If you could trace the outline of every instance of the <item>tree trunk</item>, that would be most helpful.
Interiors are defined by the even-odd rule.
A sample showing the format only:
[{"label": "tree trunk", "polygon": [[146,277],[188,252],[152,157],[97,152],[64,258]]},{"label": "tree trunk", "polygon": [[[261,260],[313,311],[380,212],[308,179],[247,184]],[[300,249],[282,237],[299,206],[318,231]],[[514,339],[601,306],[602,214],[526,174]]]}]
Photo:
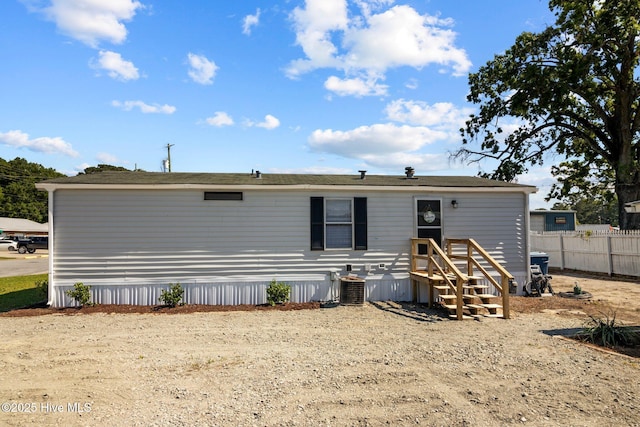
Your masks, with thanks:
[{"label": "tree trunk", "polygon": [[640,213],[627,213],[624,208],[626,203],[634,202],[640,200],[640,183],[632,184],[622,184],[618,183],[616,186],[616,192],[618,200],[619,220],[620,230],[635,230],[640,229]]}]

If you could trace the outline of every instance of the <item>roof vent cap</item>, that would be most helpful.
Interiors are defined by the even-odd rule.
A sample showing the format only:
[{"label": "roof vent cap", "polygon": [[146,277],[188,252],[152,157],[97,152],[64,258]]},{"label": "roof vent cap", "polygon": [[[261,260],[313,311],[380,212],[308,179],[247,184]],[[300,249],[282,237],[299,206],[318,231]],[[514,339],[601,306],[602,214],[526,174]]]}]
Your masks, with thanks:
[{"label": "roof vent cap", "polygon": [[407,180],[408,179],[415,179],[414,176],[415,171],[413,167],[409,166],[407,167],[405,167],[405,172]]},{"label": "roof vent cap", "polygon": [[360,174],[360,179],[365,179],[365,176],[367,171],[365,170],[360,170],[358,171]]}]

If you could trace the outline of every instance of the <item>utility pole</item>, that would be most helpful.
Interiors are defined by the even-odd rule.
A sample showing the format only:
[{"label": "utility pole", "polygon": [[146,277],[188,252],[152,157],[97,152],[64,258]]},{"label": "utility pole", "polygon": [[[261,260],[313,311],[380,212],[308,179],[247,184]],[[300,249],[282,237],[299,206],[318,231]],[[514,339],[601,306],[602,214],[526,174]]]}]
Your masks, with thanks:
[{"label": "utility pole", "polygon": [[170,152],[170,148],[176,144],[170,144],[168,143],[166,147],[167,147],[168,155],[167,160],[168,168],[168,172],[171,172],[171,161]]}]

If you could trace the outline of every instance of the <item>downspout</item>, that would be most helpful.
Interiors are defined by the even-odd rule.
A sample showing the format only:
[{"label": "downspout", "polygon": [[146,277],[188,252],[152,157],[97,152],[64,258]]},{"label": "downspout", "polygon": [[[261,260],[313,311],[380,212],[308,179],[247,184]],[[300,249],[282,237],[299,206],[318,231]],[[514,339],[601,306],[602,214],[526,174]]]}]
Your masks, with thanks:
[{"label": "downspout", "polygon": [[53,303],[52,299],[53,295],[53,262],[55,254],[54,247],[54,237],[53,233],[54,227],[54,216],[53,212],[54,200],[54,189],[50,189],[48,192],[48,251],[49,255],[48,260],[48,297],[47,306],[51,307]]},{"label": "downspout", "polygon": [[[525,283],[521,285],[525,285],[529,279],[531,268],[530,258],[530,254],[531,250],[530,245],[531,238],[530,237],[531,233],[530,226],[530,216],[531,218],[530,210],[530,206],[529,201],[531,193],[524,193],[525,197],[525,227],[526,249],[526,255],[525,263],[526,267],[525,274]],[[518,295],[518,289],[516,289],[516,295]]]}]

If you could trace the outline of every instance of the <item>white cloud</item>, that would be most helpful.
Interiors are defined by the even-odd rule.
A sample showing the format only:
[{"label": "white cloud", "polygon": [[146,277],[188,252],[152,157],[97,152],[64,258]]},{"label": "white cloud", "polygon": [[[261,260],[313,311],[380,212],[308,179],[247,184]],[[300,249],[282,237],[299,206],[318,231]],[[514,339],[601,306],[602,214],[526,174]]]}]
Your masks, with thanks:
[{"label": "white cloud", "polygon": [[309,145],[314,151],[331,153],[346,157],[363,159],[370,154],[374,156],[381,155],[386,156],[394,153],[411,152],[418,150],[424,146],[435,142],[443,138],[445,134],[430,129],[426,127],[400,126],[393,124],[375,124],[370,126],[362,126],[349,131],[315,130],[309,138]]},{"label": "white cloud", "polygon": [[274,129],[280,126],[280,120],[275,117],[269,114],[265,116],[265,117],[263,122],[256,123],[249,120],[245,121],[245,125],[251,127],[260,127],[265,129],[270,130]]},{"label": "white cloud", "polygon": [[362,13],[365,17],[371,16],[374,11],[383,9],[385,7],[391,6],[396,0],[353,0],[353,4],[354,3],[361,9]]},{"label": "white cloud", "polygon": [[393,121],[415,125],[431,126],[435,126],[439,128],[451,128],[456,131],[463,126],[469,115],[473,113],[475,109],[469,108],[459,108],[451,103],[442,102],[431,105],[421,101],[399,99],[391,102],[387,106],[385,110],[387,117]]},{"label": "white cloud", "polygon": [[252,27],[256,26],[259,24],[259,20],[261,12],[260,8],[258,8],[255,15],[248,15],[244,17],[243,22],[243,34],[248,35],[250,35]]},{"label": "white cloud", "polygon": [[405,85],[406,88],[411,89],[413,90],[418,88],[419,86],[418,80],[412,78],[410,79],[409,79]]},{"label": "white cloud", "polygon": [[79,153],[74,150],[71,145],[59,137],[42,137],[30,139],[28,134],[18,130],[12,130],[5,133],[0,133],[0,143],[8,146],[27,149],[31,151],[52,154],[63,154],[72,157],[78,157]]},{"label": "white cloud", "polygon": [[132,62],[124,60],[119,53],[108,51],[99,51],[99,58],[97,61],[93,60],[90,62],[90,66],[95,69],[101,70],[106,70],[111,78],[123,81],[136,80],[139,78],[139,72]]},{"label": "white cloud", "polygon": [[324,86],[328,90],[335,93],[340,96],[349,96],[349,95],[358,97],[367,96],[382,96],[387,94],[388,85],[378,85],[375,78],[366,79],[358,78],[344,79],[334,76],[330,76],[325,82]]},{"label": "white cloud", "polygon": [[361,11],[359,15],[353,11],[349,16],[346,0],[307,0],[304,8],[295,8],[291,15],[296,33],[296,42],[303,50],[305,57],[292,61],[286,70],[287,76],[293,79],[318,68],[332,68],[344,71],[347,79],[358,73],[384,78],[384,73],[390,68],[409,66],[417,69],[434,64],[451,69],[454,75],[463,75],[470,69],[471,64],[465,51],[455,46],[456,33],[451,30],[452,21],[428,15],[421,15],[410,6],[398,5],[379,12],[383,8],[391,4],[391,0],[367,1],[362,0],[356,1]]},{"label": "white cloud", "polygon": [[206,123],[212,126],[221,127],[226,126],[230,126],[234,124],[233,118],[225,112],[216,112],[213,116],[206,119]]},{"label": "white cloud", "polygon": [[148,104],[142,101],[131,101],[131,100],[122,102],[115,100],[111,103],[112,106],[120,108],[125,111],[130,111],[135,108],[139,108],[142,113],[148,114],[152,113],[165,114],[172,114],[176,111],[176,107],[165,104],[164,105],[156,104]]},{"label": "white cloud", "polygon": [[411,153],[400,152],[396,153],[382,155],[378,154],[366,154],[361,157],[369,166],[383,169],[394,170],[399,174],[404,168],[409,165],[420,171],[441,171],[444,169],[450,169],[448,161],[448,155],[440,154],[418,153]]},{"label": "white cloud", "polygon": [[119,159],[115,156],[108,153],[102,152],[101,152],[96,155],[96,160],[102,164],[112,164],[112,165],[119,162]]},{"label": "white cloud", "polygon": [[219,67],[212,61],[208,60],[205,56],[188,53],[188,61],[191,68],[188,72],[189,77],[195,82],[200,84],[207,85],[212,84],[216,73]]},{"label": "white cloud", "polygon": [[140,2],[131,0],[111,0],[107,1],[91,0],[50,0],[50,5],[46,7],[34,7],[30,9],[44,14],[47,19],[54,22],[61,32],[94,48],[98,46],[101,40],[105,40],[111,43],[119,44],[125,42],[127,35],[127,30],[123,22],[131,20],[135,15],[137,10],[145,7]]},{"label": "white cloud", "polygon": [[74,167],[74,173],[65,173],[68,175],[75,175],[79,172],[84,172],[85,169],[89,167],[94,166],[86,162]]},{"label": "white cloud", "polygon": [[408,66],[419,68],[432,64],[452,67],[455,75],[465,75],[472,66],[465,51],[454,46],[455,33],[447,28],[452,25],[452,21],[427,15],[421,15],[410,6],[398,5],[380,14],[372,15],[367,21],[368,26],[363,28],[351,28],[345,34],[344,45],[348,50],[346,61],[347,68],[362,68],[383,71],[392,67]]},{"label": "white cloud", "polygon": [[330,67],[340,68],[340,61],[336,57],[337,49],[331,39],[333,31],[344,31],[348,28],[349,20],[347,14],[347,5],[346,0],[307,0],[304,9],[296,7],[290,16],[294,23],[296,34],[296,42],[303,50],[307,58],[293,61],[287,71],[287,75],[292,78],[317,68]]}]

